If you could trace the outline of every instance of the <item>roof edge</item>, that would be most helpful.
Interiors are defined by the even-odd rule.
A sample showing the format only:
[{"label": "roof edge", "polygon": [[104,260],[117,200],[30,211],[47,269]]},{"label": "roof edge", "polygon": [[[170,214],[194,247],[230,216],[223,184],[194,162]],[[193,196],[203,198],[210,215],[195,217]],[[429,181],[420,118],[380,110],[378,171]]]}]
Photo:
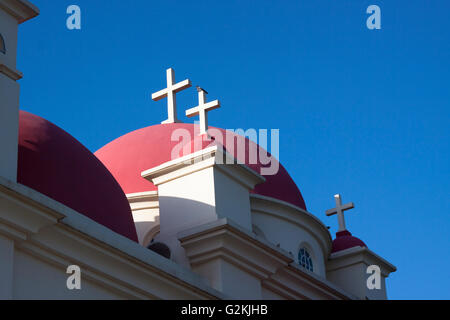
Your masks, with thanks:
[{"label": "roof edge", "polygon": [[0,7],[2,8],[15,18],[18,22],[20,24],[29,20],[39,15],[41,11],[37,7],[27,0],[0,0]]}]

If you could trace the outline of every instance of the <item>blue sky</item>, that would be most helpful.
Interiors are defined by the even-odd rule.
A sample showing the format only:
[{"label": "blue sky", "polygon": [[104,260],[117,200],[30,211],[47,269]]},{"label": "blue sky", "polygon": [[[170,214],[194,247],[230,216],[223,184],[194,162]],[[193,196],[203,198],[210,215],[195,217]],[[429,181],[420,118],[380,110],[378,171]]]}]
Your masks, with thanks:
[{"label": "blue sky", "polygon": [[[353,201],[357,207],[345,215],[348,229],[366,242],[369,247],[399,268],[388,280],[389,297],[395,299],[450,299],[450,278],[448,274],[450,234],[449,120],[450,116],[450,38],[449,1],[352,1],[305,1],[230,0],[224,1],[169,1],[33,0],[42,11],[39,17],[22,25],[20,31],[18,66],[25,76],[21,83],[21,108],[46,118],[68,131],[93,152],[117,137],[139,128],[159,123],[166,118],[165,101],[152,102],[149,95],[165,86],[165,68],[174,67],[178,81],[189,78],[209,91],[209,99],[221,99],[222,108],[210,113],[210,124],[225,128],[280,129],[280,159],[301,189],[308,208],[335,232],[337,228],[337,217],[326,217],[324,211],[334,206],[333,194],[341,192],[344,202]],[[72,4],[80,5],[82,12],[82,30],[70,32],[66,27],[66,8]],[[368,30],[366,8],[372,4],[381,6],[382,30]],[[195,88],[178,96],[180,119],[185,108],[197,105]]]}]

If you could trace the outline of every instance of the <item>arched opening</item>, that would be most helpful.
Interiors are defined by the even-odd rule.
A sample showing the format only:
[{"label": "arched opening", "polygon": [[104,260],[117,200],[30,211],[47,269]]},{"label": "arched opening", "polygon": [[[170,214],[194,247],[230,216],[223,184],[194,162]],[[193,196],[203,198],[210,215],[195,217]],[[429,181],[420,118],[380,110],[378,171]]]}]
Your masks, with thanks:
[{"label": "arched opening", "polygon": [[6,47],[4,39],[2,35],[0,33],[0,52],[4,54],[6,54]]},{"label": "arched opening", "polygon": [[166,259],[170,259],[171,257],[171,251],[169,247],[165,244],[161,242],[152,242],[147,248],[152,251],[166,258]]},{"label": "arched opening", "polygon": [[148,247],[151,243],[155,241],[156,236],[158,236],[160,232],[160,225],[158,224],[149,230],[149,231],[145,236],[142,243],[143,246]]}]

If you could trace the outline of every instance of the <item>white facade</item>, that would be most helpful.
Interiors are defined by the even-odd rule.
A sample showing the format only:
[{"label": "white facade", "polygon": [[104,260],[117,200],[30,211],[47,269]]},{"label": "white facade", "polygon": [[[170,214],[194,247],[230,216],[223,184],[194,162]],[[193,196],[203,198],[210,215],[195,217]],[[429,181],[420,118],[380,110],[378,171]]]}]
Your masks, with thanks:
[{"label": "white facade", "polygon": [[0,175],[4,176],[13,181],[16,181],[17,165],[18,131],[19,109],[19,94],[20,88],[17,80],[22,79],[22,73],[16,69],[18,28],[19,24],[37,15],[39,11],[34,6],[27,2],[2,0],[0,3],[0,32],[5,48],[4,53],[0,52],[0,118],[0,149],[2,152],[0,159]]},{"label": "white facade", "polygon": [[[385,279],[396,268],[366,248],[356,247],[331,254],[332,240],[330,233],[320,220],[310,213],[286,202],[250,193],[255,185],[264,182],[264,178],[244,165],[223,161],[232,157],[217,145],[144,171],[141,175],[158,187],[158,191],[127,195],[138,235],[139,244],[121,236],[75,211],[39,193],[16,182],[19,91],[17,80],[22,76],[15,68],[17,33],[18,24],[38,14],[37,9],[26,0],[0,0],[0,31],[6,43],[7,55],[0,54],[0,148],[2,152],[0,163],[0,281],[0,299],[367,299],[387,299]],[[368,276],[366,270],[369,265],[380,265],[382,289],[369,290],[366,283]],[[65,284],[69,275],[66,271],[71,264],[81,268],[81,290],[69,290]],[[314,267],[313,272],[300,267],[297,254],[302,247],[307,249]],[[147,249],[148,245],[155,242],[165,243],[171,251],[170,260]]]}]

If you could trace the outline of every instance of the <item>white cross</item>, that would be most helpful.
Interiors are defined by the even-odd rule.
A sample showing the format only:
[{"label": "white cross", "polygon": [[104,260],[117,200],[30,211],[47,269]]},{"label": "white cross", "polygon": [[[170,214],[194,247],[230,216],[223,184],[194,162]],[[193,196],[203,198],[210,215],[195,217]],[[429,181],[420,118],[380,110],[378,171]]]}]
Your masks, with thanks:
[{"label": "white cross", "polygon": [[354,207],[354,203],[353,202],[347,203],[349,204],[342,205],[341,197],[338,193],[334,196],[336,204],[336,208],[330,209],[326,211],[326,215],[329,216],[336,214],[338,215],[338,218],[339,228],[338,232],[347,230],[346,229],[344,215],[344,211],[355,208]]},{"label": "white cross", "polygon": [[174,69],[170,68],[166,70],[167,76],[167,88],[152,94],[152,100],[157,101],[167,97],[168,119],[161,124],[169,123],[173,123],[180,122],[177,117],[176,100],[176,93],[188,88],[191,87],[191,81],[188,79],[178,83],[175,83],[175,74]]},{"label": "white cross", "polygon": [[213,102],[206,103],[206,92],[202,88],[198,87],[197,90],[198,90],[199,104],[198,106],[190,109],[186,111],[186,117],[193,117],[199,115],[200,126],[200,130],[199,134],[201,135],[207,133],[208,127],[208,112],[218,108],[220,108],[220,104],[219,100],[211,101]]}]

